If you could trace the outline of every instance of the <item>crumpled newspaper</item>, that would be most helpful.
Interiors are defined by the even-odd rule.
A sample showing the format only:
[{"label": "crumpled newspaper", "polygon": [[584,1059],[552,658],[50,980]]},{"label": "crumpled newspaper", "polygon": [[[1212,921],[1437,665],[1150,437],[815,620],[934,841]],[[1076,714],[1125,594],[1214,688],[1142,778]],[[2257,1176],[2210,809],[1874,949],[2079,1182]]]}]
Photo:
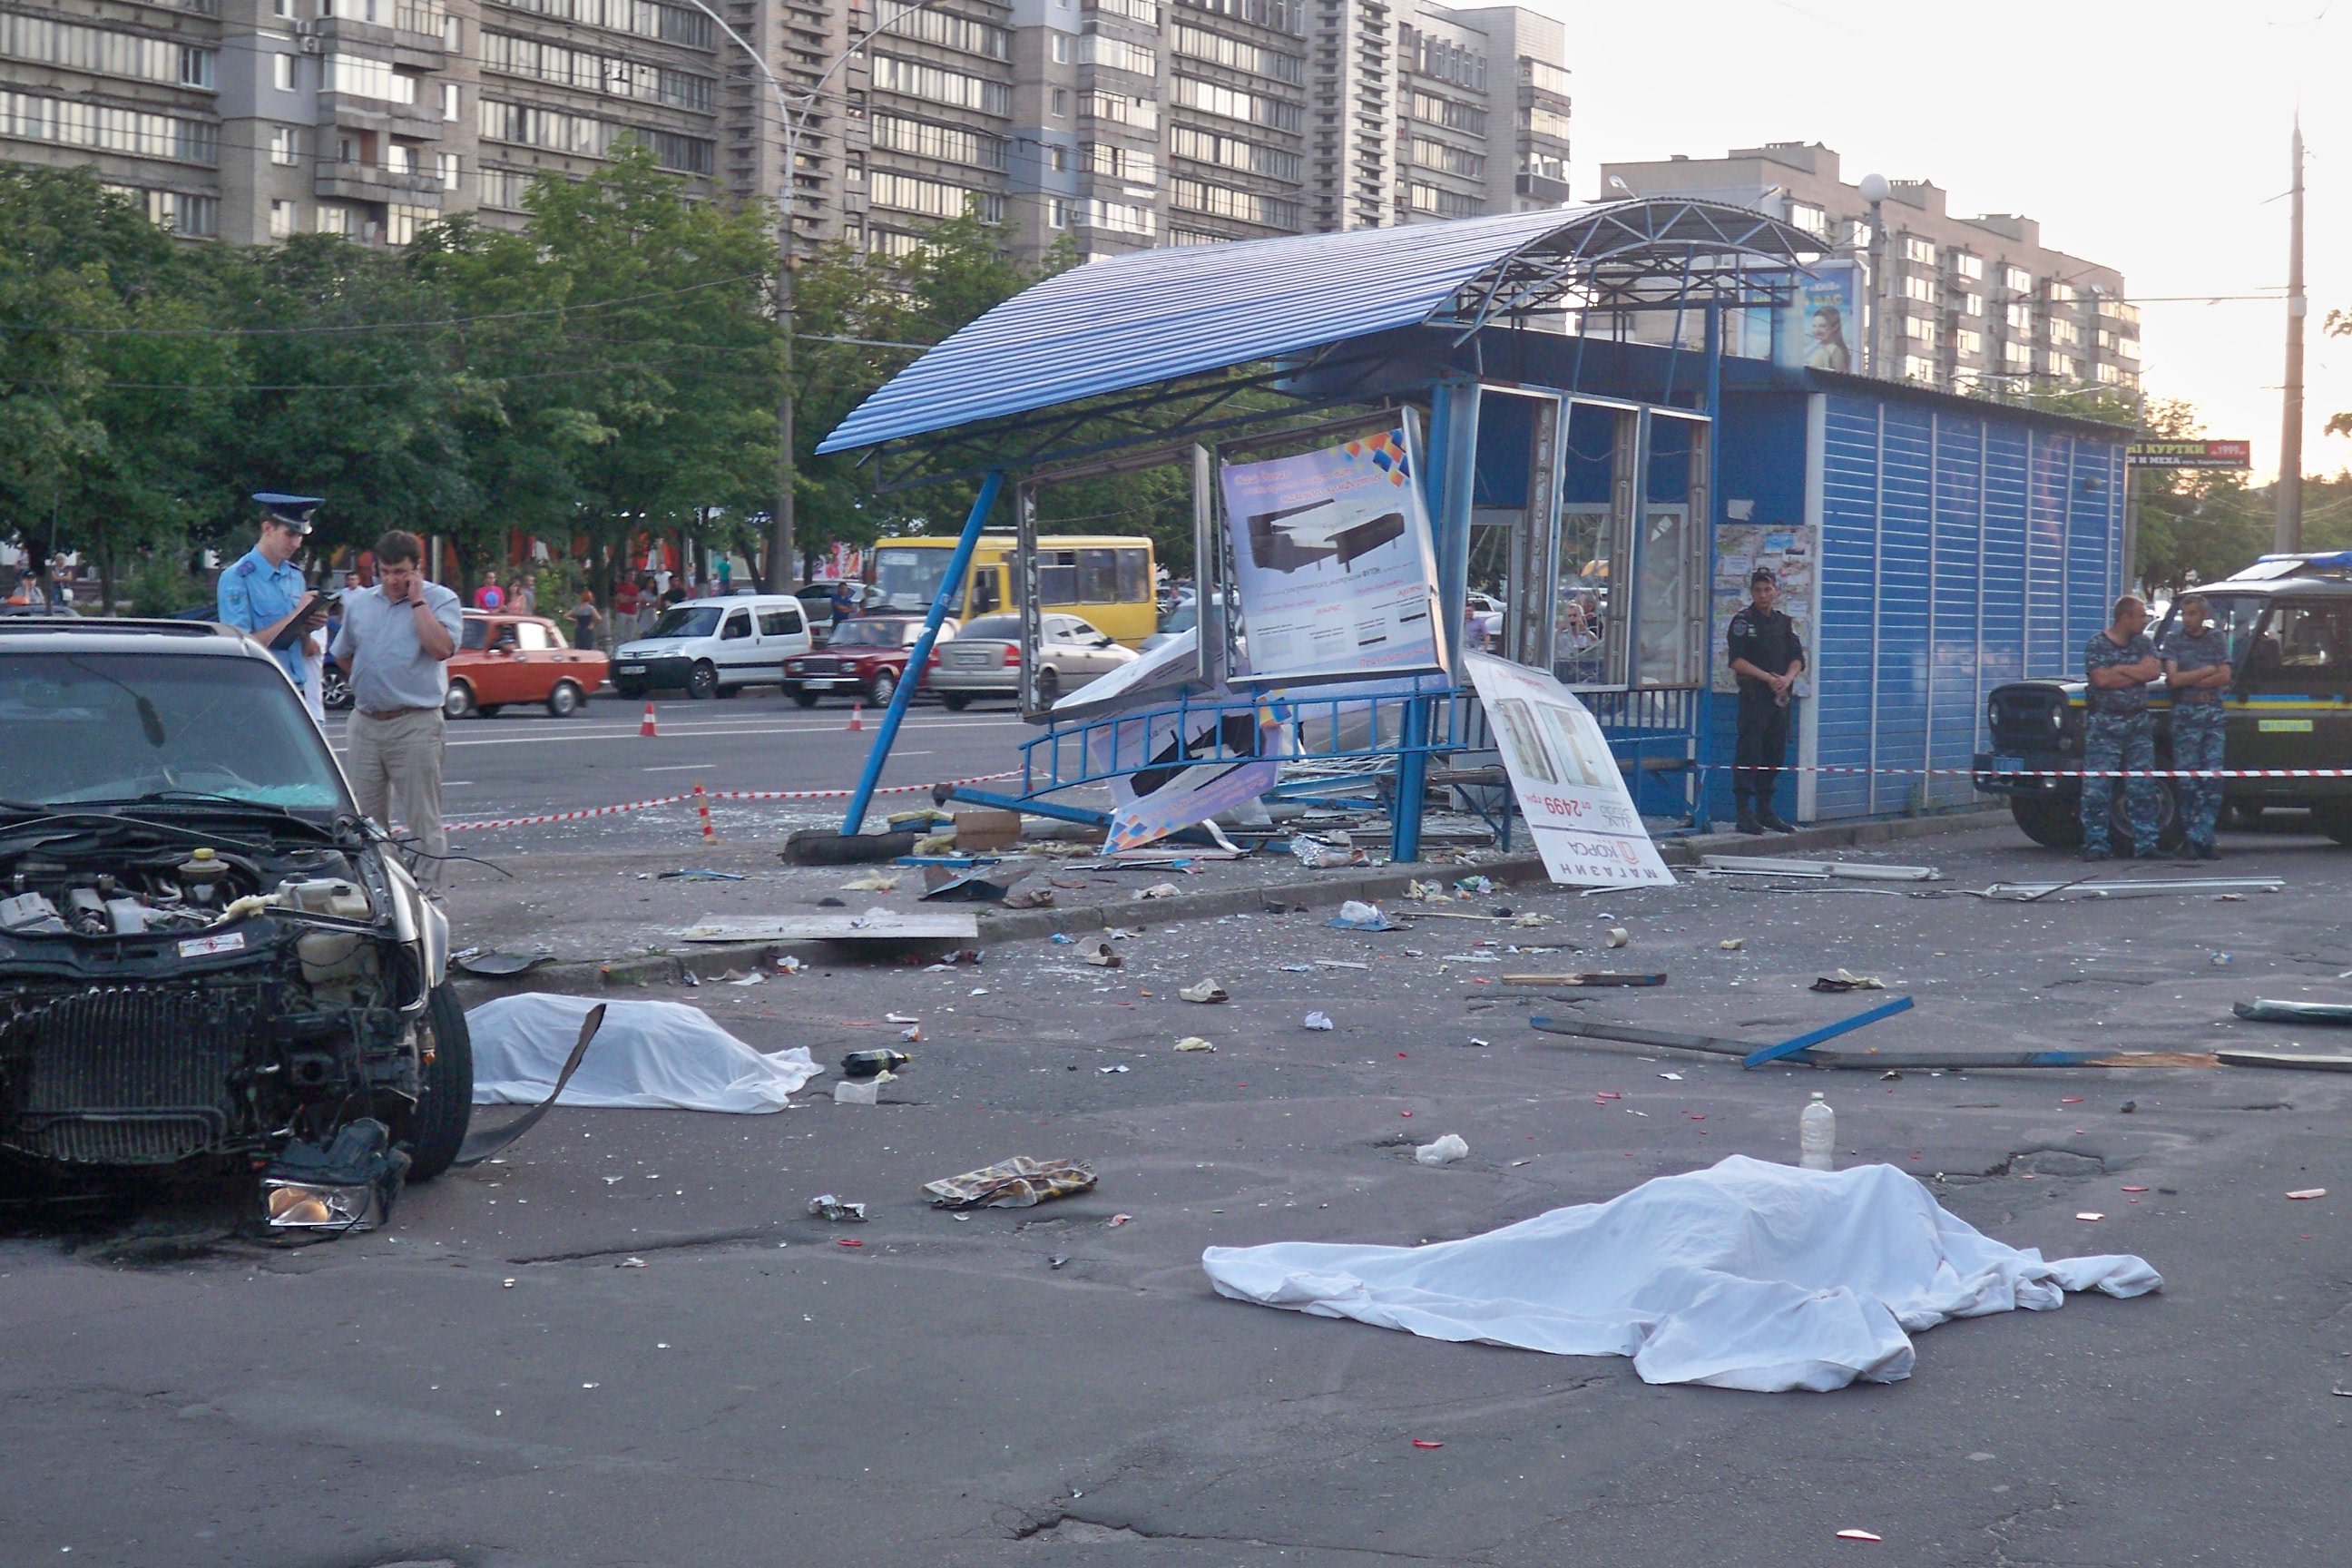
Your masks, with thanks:
[{"label": "crumpled newspaper", "polygon": [[1808,989],[1816,993],[1841,994],[1860,990],[1883,990],[1887,988],[1884,981],[1876,977],[1853,974],[1841,967],[1833,974],[1818,976]]},{"label": "crumpled newspaper", "polygon": [[1028,1156],[1017,1156],[964,1174],[926,1184],[921,1190],[934,1206],[948,1208],[1034,1206],[1038,1203],[1090,1190],[1097,1180],[1089,1163],[1072,1159],[1038,1160]]}]

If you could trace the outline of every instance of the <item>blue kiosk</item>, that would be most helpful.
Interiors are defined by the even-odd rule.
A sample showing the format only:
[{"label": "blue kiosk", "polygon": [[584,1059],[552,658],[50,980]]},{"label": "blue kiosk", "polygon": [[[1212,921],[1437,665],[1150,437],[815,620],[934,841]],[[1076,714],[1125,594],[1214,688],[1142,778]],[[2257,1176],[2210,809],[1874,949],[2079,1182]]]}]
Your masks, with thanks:
[{"label": "blue kiosk", "polygon": [[[1465,608],[1475,581],[1506,602],[1493,651],[1559,676],[1592,710],[1656,830],[1703,830],[1728,807],[1732,705],[1723,700],[1722,628],[1752,563],[1774,565],[1814,658],[1798,709],[1794,816],[1809,822],[1948,808],[1973,800],[1967,773],[1988,690],[2001,679],[2065,671],[2123,584],[2123,440],[2117,427],[1725,353],[1726,335],[1781,310],[1822,253],[1814,237],[1748,209],[1698,201],[1640,199],[1426,225],[1149,252],[1087,265],[1033,286],[931,350],[856,409],[818,451],[866,450],[887,489],[978,478],[979,490],[916,659],[919,668],[992,510],[1009,486],[1020,540],[1018,589],[1034,653],[1034,496],[1050,485],[1129,468],[1190,465],[1202,605],[1231,577],[1214,479],[1218,463],[1402,423],[1419,445],[1417,482],[1431,521],[1447,671],[1371,689],[1286,693],[1293,794],[1374,782],[1391,811],[1393,858],[1418,859],[1423,802],[1442,784],[1509,829],[1487,731],[1460,663]],[[1024,690],[1024,711],[1043,727],[1004,805],[1092,820],[1061,793],[1166,763],[1141,743],[1153,715],[1045,712]],[[1233,627],[1211,624],[1192,681],[1165,694],[1189,763],[1252,756],[1254,700],[1210,701],[1233,665]],[[914,684],[902,684],[885,717],[843,829],[857,834]]]}]

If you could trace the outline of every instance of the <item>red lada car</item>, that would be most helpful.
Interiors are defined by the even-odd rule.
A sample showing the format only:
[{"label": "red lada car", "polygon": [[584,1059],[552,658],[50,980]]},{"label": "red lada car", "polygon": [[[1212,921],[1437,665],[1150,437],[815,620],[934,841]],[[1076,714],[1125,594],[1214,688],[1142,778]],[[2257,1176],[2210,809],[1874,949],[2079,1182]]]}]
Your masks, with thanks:
[{"label": "red lada car", "polygon": [[605,652],[573,648],[558,623],[544,617],[471,610],[465,612],[460,645],[447,664],[449,681],[444,713],[452,720],[470,715],[493,716],[506,705],[528,702],[542,703],[552,716],[562,718],[579,712],[590,696],[605,688],[609,659]]},{"label": "red lada car", "polygon": [[[821,651],[790,657],[783,663],[783,688],[802,708],[814,707],[826,695],[838,695],[877,705],[888,704],[904,675],[907,658],[923,626],[922,616],[879,616],[857,617],[837,623]],[[943,643],[954,637],[958,623],[952,618],[943,621],[937,641]]]}]

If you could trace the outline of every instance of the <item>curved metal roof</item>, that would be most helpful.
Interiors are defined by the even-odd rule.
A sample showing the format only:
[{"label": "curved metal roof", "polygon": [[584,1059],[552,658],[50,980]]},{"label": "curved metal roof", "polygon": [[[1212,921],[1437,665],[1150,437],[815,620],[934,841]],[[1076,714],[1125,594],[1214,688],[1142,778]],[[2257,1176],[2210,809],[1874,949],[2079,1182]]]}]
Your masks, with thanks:
[{"label": "curved metal roof", "polygon": [[1643,199],[1408,226],[1149,251],[1092,262],[1045,280],[995,307],[929,351],[866,399],[816,447],[825,454],[1032,411],[1427,321],[1458,321],[1466,331],[1573,297],[1601,307],[1656,300],[1660,289],[1693,290],[1727,266],[1752,260],[1783,268],[1822,248],[1815,238],[1749,209],[1697,201]]}]

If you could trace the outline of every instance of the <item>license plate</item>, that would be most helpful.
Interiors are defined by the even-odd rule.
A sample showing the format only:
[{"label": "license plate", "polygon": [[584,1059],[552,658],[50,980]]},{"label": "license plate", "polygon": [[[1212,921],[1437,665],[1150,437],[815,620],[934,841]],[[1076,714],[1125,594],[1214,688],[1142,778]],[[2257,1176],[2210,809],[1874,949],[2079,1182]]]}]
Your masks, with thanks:
[{"label": "license plate", "polygon": [[646,667],[641,664],[625,664],[618,667],[618,672],[625,674],[641,674],[646,673]]},{"label": "license plate", "polygon": [[2024,771],[2026,763],[2021,757],[1996,756],[1993,760],[1993,771],[2001,773],[2013,773]]},{"label": "license plate", "polygon": [[2258,733],[2308,733],[2313,731],[2313,721],[2306,719],[2263,719],[2258,721]]},{"label": "license plate", "polygon": [[807,689],[830,689],[842,683],[835,679],[814,679],[803,680],[801,684]]}]

